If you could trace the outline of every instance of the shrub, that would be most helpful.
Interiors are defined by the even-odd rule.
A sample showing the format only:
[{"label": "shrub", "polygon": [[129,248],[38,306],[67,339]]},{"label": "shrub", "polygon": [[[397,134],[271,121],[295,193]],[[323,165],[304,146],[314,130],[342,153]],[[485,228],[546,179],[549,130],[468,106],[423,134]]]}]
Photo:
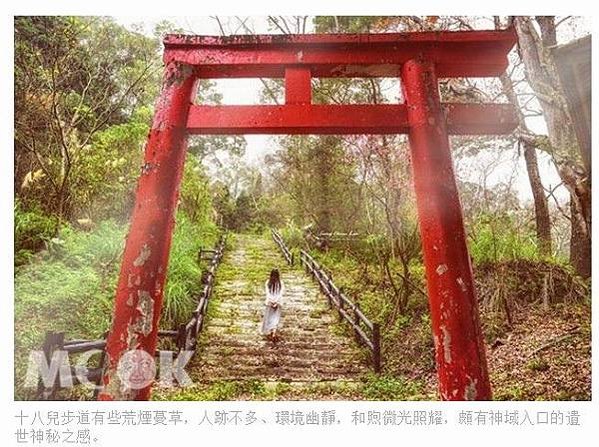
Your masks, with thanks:
[{"label": "shrub", "polygon": [[19,266],[30,260],[32,255],[43,248],[45,243],[51,239],[55,234],[57,228],[58,222],[56,218],[45,214],[39,207],[35,206],[25,209],[21,201],[17,199],[14,206],[14,233],[15,255],[15,265]]},{"label": "shrub", "polygon": [[522,228],[518,227],[516,217],[508,215],[495,216],[489,215],[480,215],[470,227],[469,236],[469,250],[475,264],[490,261],[500,261],[520,259],[538,259],[538,253],[535,234],[533,229],[526,227]]},{"label": "shrub", "polygon": [[195,224],[187,217],[183,213],[179,213],[173,238],[171,248],[161,321],[163,326],[180,324],[187,321],[196,304],[196,297],[200,290],[201,267],[197,261],[197,254],[201,247],[213,247],[217,240],[217,228],[211,224],[201,226]]},{"label": "shrub", "polygon": [[108,328],[112,309],[112,300],[116,284],[116,273],[121,250],[124,228],[116,225],[112,222],[105,222],[98,227],[96,231],[88,233],[65,228],[38,259],[22,267],[15,277],[15,368],[16,398],[27,398],[27,391],[22,388],[22,382],[30,350],[40,348],[46,331],[65,332],[69,339],[78,338],[100,338]]},{"label": "shrub", "polygon": [[93,231],[83,231],[67,226],[63,227],[56,238],[52,239],[48,245],[48,249],[44,256],[48,260],[61,261],[67,265],[75,268],[85,265],[104,270],[118,263],[124,247],[125,226],[112,220],[107,220],[99,223]]}]

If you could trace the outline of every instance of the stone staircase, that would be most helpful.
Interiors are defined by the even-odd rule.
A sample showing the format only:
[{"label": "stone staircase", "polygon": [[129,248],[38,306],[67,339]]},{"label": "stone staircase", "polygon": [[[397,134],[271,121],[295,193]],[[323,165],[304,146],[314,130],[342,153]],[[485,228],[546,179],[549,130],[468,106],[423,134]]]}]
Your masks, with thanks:
[{"label": "stone staircase", "polygon": [[[297,267],[289,268],[272,240],[251,235],[234,235],[229,241],[224,260],[217,274],[217,281],[208,313],[209,317],[200,339],[197,352],[185,369],[196,385],[186,389],[184,399],[193,400],[193,387],[201,389],[217,382],[230,381],[257,381],[273,386],[283,383],[301,387],[323,382],[347,384],[353,382],[369,370],[365,355],[354,340],[337,324],[337,317],[310,278]],[[272,268],[279,268],[285,286],[280,329],[280,339],[276,342],[269,341],[259,333],[264,306],[264,284]],[[161,398],[180,398],[175,391],[157,390]]]}]

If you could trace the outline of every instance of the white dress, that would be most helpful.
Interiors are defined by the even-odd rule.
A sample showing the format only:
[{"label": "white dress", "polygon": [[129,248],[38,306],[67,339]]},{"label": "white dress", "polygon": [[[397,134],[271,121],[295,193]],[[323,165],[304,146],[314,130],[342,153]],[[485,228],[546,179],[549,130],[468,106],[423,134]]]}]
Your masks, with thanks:
[{"label": "white dress", "polygon": [[[284,286],[282,282],[280,288],[274,293],[269,290],[268,281],[265,282],[265,308],[261,331],[265,335],[278,327],[281,315],[281,305],[284,292]],[[271,306],[274,302],[278,305],[275,307]]]}]

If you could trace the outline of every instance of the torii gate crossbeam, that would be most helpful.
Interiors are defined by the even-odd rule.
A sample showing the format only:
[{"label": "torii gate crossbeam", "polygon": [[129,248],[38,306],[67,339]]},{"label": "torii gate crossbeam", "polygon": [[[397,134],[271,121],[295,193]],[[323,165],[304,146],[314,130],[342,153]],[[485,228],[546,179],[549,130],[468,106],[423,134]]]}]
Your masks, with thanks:
[{"label": "torii gate crossbeam", "polygon": [[[226,37],[167,35],[164,40],[165,76],[145,151],[145,159],[137,189],[135,206],[125,248],[115,300],[113,322],[107,341],[107,360],[100,399],[149,399],[150,387],[133,390],[119,380],[118,365],[124,353],[130,350],[142,350],[154,355],[175,212],[186,149],[186,135],[191,134],[409,134],[413,173],[423,251],[441,397],[446,400],[484,400],[492,398],[470,260],[467,249],[462,213],[452,163],[448,134],[507,134],[517,126],[512,108],[503,104],[441,104],[439,96],[438,77],[487,77],[501,75],[507,66],[507,54],[516,41],[514,31],[485,31],[378,34],[233,36]],[[315,105],[311,103],[311,81],[312,77],[400,77],[405,103],[378,105]],[[198,78],[279,77],[285,79],[285,104],[278,106],[203,106],[194,104]]]}]

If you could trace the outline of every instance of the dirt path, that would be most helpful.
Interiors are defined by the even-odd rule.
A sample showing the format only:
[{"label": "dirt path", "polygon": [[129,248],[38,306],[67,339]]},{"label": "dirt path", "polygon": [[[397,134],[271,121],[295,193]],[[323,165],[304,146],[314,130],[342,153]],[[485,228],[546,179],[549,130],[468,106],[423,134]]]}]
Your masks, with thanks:
[{"label": "dirt path", "polygon": [[[191,387],[168,390],[157,388],[154,394],[156,399],[205,400],[231,399],[293,399],[360,398],[354,395],[359,378],[369,371],[364,354],[353,339],[338,327],[336,315],[328,309],[326,301],[312,282],[299,268],[289,268],[272,240],[250,235],[236,235],[230,239],[224,260],[217,274],[217,281],[209,311],[209,320],[200,339],[198,350],[186,368],[195,385]],[[272,344],[259,333],[264,306],[264,284],[272,268],[279,268],[286,289],[282,310],[280,341]]]}]

